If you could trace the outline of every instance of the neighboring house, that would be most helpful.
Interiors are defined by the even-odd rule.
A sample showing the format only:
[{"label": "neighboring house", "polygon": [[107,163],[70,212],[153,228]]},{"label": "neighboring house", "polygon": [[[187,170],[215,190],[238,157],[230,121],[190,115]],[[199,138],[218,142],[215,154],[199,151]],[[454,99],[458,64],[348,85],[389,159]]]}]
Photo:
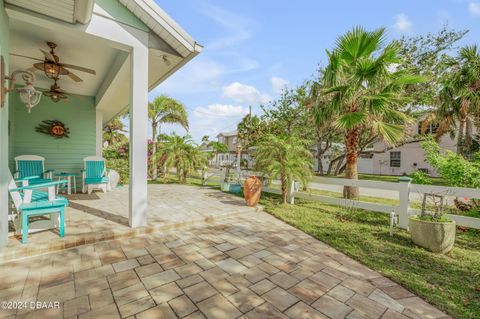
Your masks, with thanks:
[{"label": "neighboring house", "polygon": [[[234,131],[226,132],[222,132],[216,136],[219,143],[224,143],[228,148],[228,153],[220,153],[215,156],[210,162],[210,166],[218,167],[230,165],[236,165],[237,159],[237,152],[238,134],[236,130]],[[253,160],[251,156],[243,149],[241,158],[242,162],[242,167],[245,162],[248,168],[252,168],[253,164]]]},{"label": "neighboring house", "polygon": [[[438,173],[425,161],[425,153],[420,144],[419,139],[421,131],[421,121],[418,121],[407,129],[407,134],[411,136],[412,142],[408,142],[401,146],[390,149],[385,143],[381,141],[374,143],[372,161],[372,173],[380,175],[399,175],[408,174],[415,170],[422,170],[433,177],[437,177]],[[440,147],[456,152],[456,139],[452,139],[448,133],[440,138],[439,143]],[[426,134],[435,134],[437,127],[432,124]]]},{"label": "neighboring house", "polygon": [[[58,65],[35,71],[36,78],[32,85],[38,90],[52,92],[53,76],[58,78],[57,84],[68,94],[68,102],[57,102],[45,93],[41,97],[39,103],[28,113],[23,99],[16,90],[7,94],[0,110],[0,248],[6,243],[8,234],[8,169],[14,170],[14,157],[21,155],[39,155],[44,157],[46,168],[62,172],[79,173],[83,166],[83,158],[92,155],[102,156],[102,127],[115,116],[128,108],[131,117],[129,132],[130,147],[129,224],[133,227],[147,225],[147,162],[148,118],[147,109],[149,92],[197,55],[203,49],[189,35],[152,0],[50,0],[38,1],[16,0],[0,0],[0,53],[5,65],[5,75],[9,76],[15,71],[23,71],[32,68],[33,63],[42,62],[46,59],[53,60],[46,42],[51,41],[56,43],[55,53],[61,62],[95,70],[95,74],[85,72],[80,68],[66,67],[84,81],[79,80],[74,75],[58,74]],[[59,120],[71,131],[69,138],[58,139],[35,131],[35,127],[45,120]],[[26,86],[21,74],[16,74],[15,88]],[[39,49],[46,51],[45,56]]]}]

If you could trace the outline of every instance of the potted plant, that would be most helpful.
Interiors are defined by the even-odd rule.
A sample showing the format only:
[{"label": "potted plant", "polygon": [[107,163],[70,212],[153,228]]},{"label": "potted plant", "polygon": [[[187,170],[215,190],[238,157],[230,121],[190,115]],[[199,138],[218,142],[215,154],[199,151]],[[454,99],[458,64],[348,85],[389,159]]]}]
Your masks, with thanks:
[{"label": "potted plant", "polygon": [[[422,209],[420,215],[409,216],[409,230],[411,234],[412,241],[417,245],[436,253],[448,253],[453,248],[456,232],[456,223],[445,216],[443,204],[444,196],[433,194],[424,194]],[[433,212],[426,212],[426,202],[428,197],[432,198],[435,205]]]}]

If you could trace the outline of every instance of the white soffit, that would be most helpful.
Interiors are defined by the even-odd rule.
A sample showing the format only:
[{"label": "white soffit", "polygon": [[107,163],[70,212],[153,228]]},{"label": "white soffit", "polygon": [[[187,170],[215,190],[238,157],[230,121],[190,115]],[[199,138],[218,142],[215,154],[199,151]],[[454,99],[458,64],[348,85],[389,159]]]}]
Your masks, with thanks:
[{"label": "white soffit", "polygon": [[167,43],[180,54],[185,58],[194,52],[199,53],[203,47],[195,42],[191,36],[185,31],[164,11],[152,0],[118,0],[124,5],[144,23],[151,30]]}]

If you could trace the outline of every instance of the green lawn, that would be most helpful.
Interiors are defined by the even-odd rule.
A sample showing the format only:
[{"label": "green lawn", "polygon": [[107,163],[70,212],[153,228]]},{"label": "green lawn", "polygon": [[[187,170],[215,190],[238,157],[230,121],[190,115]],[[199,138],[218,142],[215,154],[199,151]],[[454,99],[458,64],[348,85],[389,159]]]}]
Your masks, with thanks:
[{"label": "green lawn", "polygon": [[[384,175],[364,174],[359,174],[359,179],[362,180],[372,180],[377,181],[394,182],[398,182],[398,180],[399,176]],[[448,183],[442,178],[431,178],[432,182],[433,185],[444,186],[448,186]],[[344,176],[343,175],[335,176],[325,176],[327,175],[321,177],[339,178],[343,178]]]},{"label": "green lawn", "polygon": [[392,238],[389,234],[389,218],[386,214],[341,208],[336,206],[301,200],[297,200],[295,205],[279,205],[277,196],[263,195],[262,203],[267,212],[345,253],[358,261],[392,279],[456,318],[480,318],[480,230],[458,231],[455,248],[447,255],[437,255],[415,246],[411,241],[408,232],[398,229]]}]

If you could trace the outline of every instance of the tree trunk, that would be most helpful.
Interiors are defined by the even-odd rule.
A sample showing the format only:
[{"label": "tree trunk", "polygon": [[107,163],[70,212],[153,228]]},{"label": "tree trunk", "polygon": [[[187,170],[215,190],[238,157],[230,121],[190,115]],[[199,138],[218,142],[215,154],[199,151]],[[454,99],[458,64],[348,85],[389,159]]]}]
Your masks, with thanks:
[{"label": "tree trunk", "polygon": [[340,157],[337,162],[334,174],[334,176],[338,176],[341,172],[342,171],[342,167],[346,166],[342,163],[344,163],[345,154],[344,156]]},{"label": "tree trunk", "polygon": [[[359,136],[357,127],[347,130],[346,137],[346,159],[345,178],[350,179],[358,180],[358,169],[357,164],[358,148],[358,144]],[[359,191],[358,187],[354,186],[344,186],[343,194],[345,198],[350,199],[359,197]]]},{"label": "tree trunk", "polygon": [[281,178],[281,186],[282,200],[282,204],[286,204],[287,203],[288,189],[288,184],[287,179],[282,173]]},{"label": "tree trunk", "polygon": [[465,130],[466,124],[466,119],[462,118],[461,118],[459,122],[459,126],[457,142],[457,154],[462,155],[463,155],[464,150],[463,145],[464,147]]},{"label": "tree trunk", "polygon": [[316,154],[318,165],[318,172],[320,175],[324,175],[323,165],[322,160],[323,153],[322,148],[322,141],[320,140],[321,141],[317,141],[317,154]]},{"label": "tree trunk", "polygon": [[182,172],[182,183],[186,183],[188,173],[189,172],[186,171]]},{"label": "tree trunk", "polygon": [[152,124],[152,181],[156,181],[158,177],[158,164],[156,156],[157,150],[157,123],[153,121]]}]

